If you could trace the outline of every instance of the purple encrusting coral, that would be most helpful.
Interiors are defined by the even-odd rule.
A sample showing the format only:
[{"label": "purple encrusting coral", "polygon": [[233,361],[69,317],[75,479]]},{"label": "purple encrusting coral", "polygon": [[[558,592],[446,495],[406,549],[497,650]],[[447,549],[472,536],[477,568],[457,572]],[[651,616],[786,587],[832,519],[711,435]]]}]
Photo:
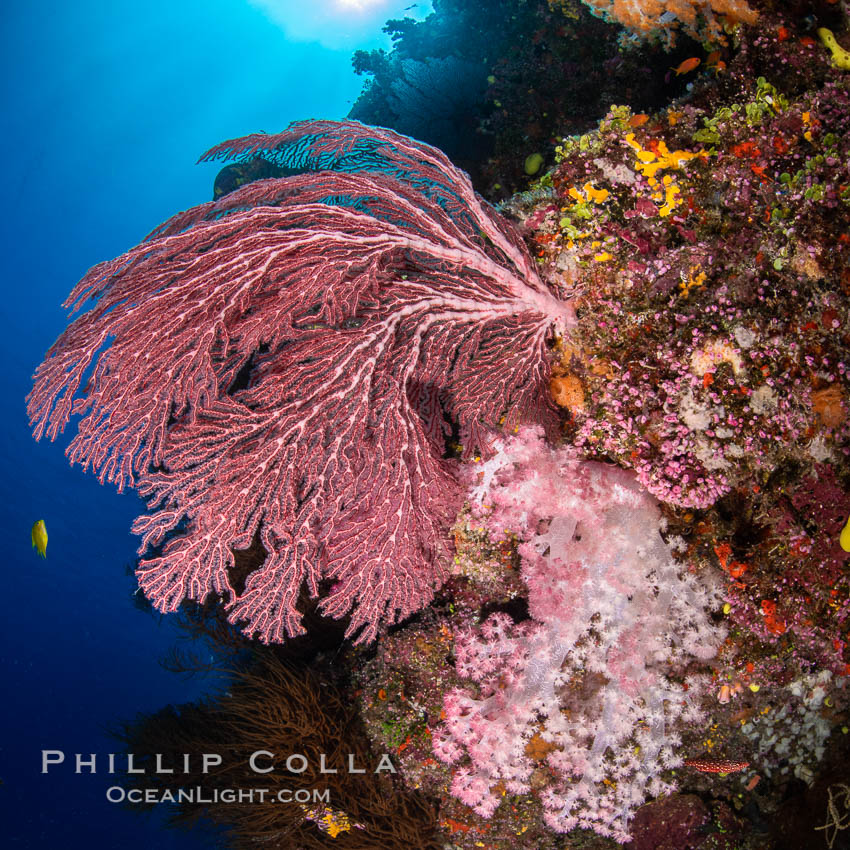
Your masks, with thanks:
[{"label": "purple encrusting coral", "polygon": [[[726,589],[730,621],[757,638],[770,651],[754,670],[774,679],[786,680],[798,672],[808,673],[819,668],[838,675],[850,672],[845,657],[848,627],[850,623],[850,576],[847,569],[847,554],[839,544],[839,535],[850,513],[850,494],[839,485],[834,467],[825,463],[816,463],[792,485],[786,485],[776,499],[764,498],[756,515],[761,528],[760,539],[751,543],[746,552],[733,553],[730,544],[715,547],[729,572],[732,557],[740,559],[732,570],[737,578]],[[782,664],[776,665],[776,649],[782,652]]]},{"label": "purple encrusting coral", "polygon": [[[531,207],[521,197],[512,207],[523,217],[549,280],[581,288],[578,329],[563,346],[562,370],[582,383],[585,401],[574,410],[570,438],[587,453],[611,458],[634,469],[642,483],[661,500],[681,507],[706,508],[748,480],[761,480],[786,460],[835,460],[849,452],[847,347],[850,238],[850,95],[843,80],[832,79],[793,98],[763,77],[749,79],[743,72],[757,46],[751,45],[730,64],[726,98],[719,100],[714,83],[704,83],[691,98],[651,120],[615,106],[594,132],[562,141],[555,170],[545,178],[552,197]],[[815,59],[808,45],[797,44],[796,53]]]}]

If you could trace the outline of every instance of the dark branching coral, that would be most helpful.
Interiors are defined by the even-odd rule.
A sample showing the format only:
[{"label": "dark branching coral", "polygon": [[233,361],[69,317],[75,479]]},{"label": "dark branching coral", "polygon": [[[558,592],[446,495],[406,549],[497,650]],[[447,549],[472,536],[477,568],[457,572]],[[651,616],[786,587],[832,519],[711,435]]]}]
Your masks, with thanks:
[{"label": "dark branching coral", "polygon": [[397,75],[390,85],[387,101],[397,118],[394,129],[418,139],[426,139],[442,150],[451,150],[459,162],[475,158],[477,106],[483,99],[486,83],[481,73],[481,66],[454,56],[423,61],[410,58],[399,61]]},{"label": "dark branching coral", "polygon": [[[239,850],[258,846],[304,850],[332,846],[347,850],[434,850],[435,813],[423,796],[405,789],[386,772],[374,773],[379,757],[371,752],[352,703],[334,683],[311,670],[299,669],[282,660],[275,650],[258,651],[249,669],[233,673],[228,691],[216,698],[140,716],[115,734],[128,752],[136,753],[136,765],[148,767],[149,773],[124,776],[125,788],[152,788],[161,793],[200,786],[207,800],[226,789],[266,789],[266,801],[284,787],[294,794],[297,790],[328,789],[330,802],[315,812],[311,804],[254,802],[176,803],[171,820],[174,825],[194,828],[210,822],[224,831],[228,846]],[[272,773],[254,773],[249,766],[250,755],[259,750],[275,753],[277,766]],[[292,753],[304,754],[309,764],[303,773],[288,773],[284,768],[285,759]],[[203,775],[200,760],[202,752],[222,755],[222,765]],[[154,773],[154,757],[162,753],[162,765],[178,765],[174,774]],[[332,822],[339,831],[332,843],[320,825],[325,815],[325,830]],[[180,773],[185,753],[192,754],[191,773]],[[328,768],[337,768],[338,773],[319,773],[322,753]],[[348,773],[350,753],[356,767],[367,770],[361,774]]]}]

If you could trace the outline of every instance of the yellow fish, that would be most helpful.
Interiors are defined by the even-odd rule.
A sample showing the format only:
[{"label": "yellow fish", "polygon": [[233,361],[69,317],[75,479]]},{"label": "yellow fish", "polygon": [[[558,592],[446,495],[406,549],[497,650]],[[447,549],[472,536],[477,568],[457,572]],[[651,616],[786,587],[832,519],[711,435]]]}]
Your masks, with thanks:
[{"label": "yellow fish", "polygon": [[43,558],[46,558],[46,549],[48,542],[48,536],[45,523],[43,519],[34,523],[31,531],[32,545]]}]

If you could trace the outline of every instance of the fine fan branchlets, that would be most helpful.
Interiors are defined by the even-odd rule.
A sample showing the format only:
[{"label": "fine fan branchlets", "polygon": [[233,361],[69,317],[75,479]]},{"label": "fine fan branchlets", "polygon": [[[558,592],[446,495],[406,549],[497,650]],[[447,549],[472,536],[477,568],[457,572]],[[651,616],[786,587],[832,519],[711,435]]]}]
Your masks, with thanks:
[{"label": "fine fan branchlets", "polygon": [[[322,610],[333,617],[352,615],[348,633],[363,642],[427,604],[443,577],[444,530],[456,503],[458,487],[445,455],[445,432],[454,424],[468,453],[483,444],[483,426],[547,417],[545,338],[555,324],[563,330],[573,322],[572,307],[547,291],[519,237],[473,191],[467,177],[437,151],[394,133],[353,123],[306,122],[275,136],[250,137],[221,145],[206,156],[263,156],[309,173],[252,183],[218,200],[177,215],[124,255],[90,269],[65,302],[76,311],[94,301],[57,340],[38,369],[27,405],[36,438],[58,436],[73,413],[82,417],[67,454],[106,481],[137,487],[151,509],[134,523],[141,540],[140,586],[159,609],[173,612],[185,598],[201,601],[212,591],[227,599],[231,621],[268,643],[303,632],[296,604],[302,585],[315,597],[324,579]],[[257,532],[268,556],[238,594],[231,581],[232,550],[248,547]]]}]

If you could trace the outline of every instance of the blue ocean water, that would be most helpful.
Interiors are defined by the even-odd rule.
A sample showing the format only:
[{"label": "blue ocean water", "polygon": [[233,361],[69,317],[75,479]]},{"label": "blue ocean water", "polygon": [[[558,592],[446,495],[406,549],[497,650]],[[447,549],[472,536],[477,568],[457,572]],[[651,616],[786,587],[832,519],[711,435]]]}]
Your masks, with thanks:
[{"label": "blue ocean water", "polygon": [[[171,620],[144,615],[131,604],[135,581],[125,574],[138,544],[128,529],[143,505],[133,493],[119,494],[68,462],[63,453],[67,440],[34,443],[27,425],[24,402],[34,368],[67,322],[60,303],[89,266],[125,251],[171,214],[210,199],[217,165],[194,165],[198,155],[218,141],[262,130],[274,132],[300,117],[342,118],[348,111],[362,83],[351,71],[351,51],[388,45],[380,30],[383,20],[403,15],[404,0],[370,3],[221,0],[79,0],[49,3],[6,2],[2,14],[2,160],[4,164],[2,336],[0,471],[5,551],[0,651],[4,698],[0,702],[0,808],[4,846],[18,848],[190,848],[211,846],[211,837],[162,831],[158,819],[137,817],[106,801],[105,755],[117,748],[105,731],[141,713],[192,700],[216,684],[209,680],[186,680],[166,671],[157,663],[178,636]],[[97,753],[99,773],[76,775],[68,765],[41,774],[41,751],[63,750],[69,763],[76,753]],[[44,518],[50,538],[45,561],[30,546],[30,527]]]}]

